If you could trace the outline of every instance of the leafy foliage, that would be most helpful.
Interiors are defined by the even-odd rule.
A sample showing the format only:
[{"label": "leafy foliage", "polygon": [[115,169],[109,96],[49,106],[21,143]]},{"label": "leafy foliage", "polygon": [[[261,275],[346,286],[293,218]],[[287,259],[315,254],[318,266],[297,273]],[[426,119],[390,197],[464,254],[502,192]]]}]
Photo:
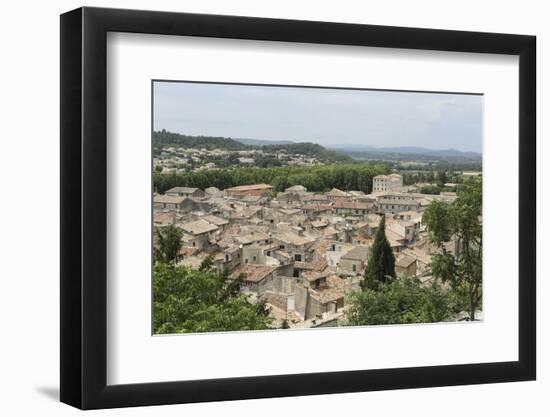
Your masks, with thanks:
[{"label": "leafy foliage", "polygon": [[425,185],[427,186],[423,186],[420,190],[420,193],[425,194],[438,195],[441,191],[441,187],[440,187],[437,185]]},{"label": "leafy foliage", "polygon": [[229,169],[217,169],[186,173],[153,173],[154,189],[161,193],[175,186],[197,187],[203,189],[213,186],[220,189],[224,189],[240,185],[246,185],[258,183],[267,183],[273,185],[276,191],[282,191],[289,186],[302,185],[311,191],[327,191],[334,187],[349,190],[360,190],[369,193],[372,189],[372,178],[377,175],[388,173],[385,166],[365,163],[360,164],[321,165],[309,167],[288,166],[263,168],[253,167],[248,167]]},{"label": "leafy foliage", "polygon": [[460,309],[452,295],[446,292],[436,283],[426,287],[422,287],[420,281],[416,278],[402,278],[379,283],[376,290],[366,288],[351,295],[350,303],[351,305],[348,316],[348,325],[369,325],[392,324],[422,323],[439,322],[447,320]]},{"label": "leafy foliage", "polygon": [[[459,186],[457,199],[450,205],[433,201],[423,214],[423,222],[427,227],[431,241],[438,245],[439,252],[432,257],[432,271],[435,276],[450,284],[455,289],[465,291],[469,302],[469,312],[471,321],[475,319],[475,310],[480,307],[482,298],[482,226],[481,222],[482,210],[482,177],[475,177]],[[444,245],[449,239],[454,239],[456,246],[456,253],[450,253]]]},{"label": "leafy foliage", "polygon": [[395,257],[392,252],[391,247],[385,235],[385,217],[383,216],[380,222],[374,241],[370,250],[370,255],[364,275],[364,279],[361,283],[362,289],[376,290],[381,283],[385,283],[388,279],[395,278]]},{"label": "leafy foliage", "polygon": [[172,262],[177,261],[179,251],[181,248],[181,240],[183,233],[181,229],[173,225],[170,225],[163,228],[155,228],[155,233],[154,256],[156,262]]},{"label": "leafy foliage", "polygon": [[228,279],[227,273],[219,274],[208,268],[208,263],[201,265],[201,269],[197,270],[172,264],[159,263],[154,267],[153,280],[153,290],[154,306],[153,329],[155,334],[228,331],[269,329],[272,320],[269,316],[269,311],[264,303],[251,304],[244,295],[238,292],[243,278],[232,280]]},{"label": "leafy foliage", "polygon": [[250,147],[230,138],[203,136],[196,136],[184,135],[167,131],[163,129],[162,131],[153,131],[153,144],[155,148],[160,150],[163,147],[173,146],[180,147],[214,149],[241,150],[248,150]]}]

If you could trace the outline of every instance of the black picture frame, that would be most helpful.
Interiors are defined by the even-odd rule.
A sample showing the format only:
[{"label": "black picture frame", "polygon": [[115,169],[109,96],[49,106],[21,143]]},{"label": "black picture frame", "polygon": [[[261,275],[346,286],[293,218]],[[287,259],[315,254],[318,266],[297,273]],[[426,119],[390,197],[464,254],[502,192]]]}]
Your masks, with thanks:
[{"label": "black picture frame", "polygon": [[[61,310],[61,401],[82,409],[89,409],[306,395],[534,380],[536,375],[536,118],[536,38],[532,36],[273,19],[84,7],[61,15]],[[345,45],[517,55],[519,62],[519,361],[506,362],[264,376],[107,386],[107,315],[106,306],[107,180],[106,41],[108,32],[122,32]]]}]

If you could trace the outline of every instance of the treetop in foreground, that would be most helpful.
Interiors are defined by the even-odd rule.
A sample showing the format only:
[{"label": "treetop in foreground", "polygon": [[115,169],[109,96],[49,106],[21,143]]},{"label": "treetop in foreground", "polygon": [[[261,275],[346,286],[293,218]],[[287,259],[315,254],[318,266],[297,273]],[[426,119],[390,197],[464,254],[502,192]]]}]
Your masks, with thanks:
[{"label": "treetop in foreground", "polygon": [[245,295],[239,293],[240,279],[232,280],[228,279],[227,274],[219,274],[209,269],[207,263],[198,270],[172,264],[160,263],[154,266],[153,281],[153,298],[154,302],[153,333],[158,334],[252,330],[261,330],[270,329],[272,320],[269,316],[265,304],[261,302],[254,304],[248,301]]}]

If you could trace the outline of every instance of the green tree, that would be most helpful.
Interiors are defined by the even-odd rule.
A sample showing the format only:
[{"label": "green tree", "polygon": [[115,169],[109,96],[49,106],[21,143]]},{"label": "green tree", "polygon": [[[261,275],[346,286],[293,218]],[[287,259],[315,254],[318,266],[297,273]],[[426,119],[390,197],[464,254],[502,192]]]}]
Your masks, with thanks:
[{"label": "green tree", "polygon": [[448,181],[447,173],[444,171],[439,171],[437,175],[437,182],[440,187],[443,187]]},{"label": "green tree", "polygon": [[451,295],[442,290],[440,286],[436,283],[427,287],[423,287],[417,278],[403,278],[379,283],[377,290],[366,288],[351,295],[348,317],[348,325],[369,325],[392,324],[421,323],[440,322],[449,319],[457,310]]},{"label": "green tree", "polygon": [[227,273],[218,274],[210,269],[199,270],[167,263],[159,263],[154,267],[153,276],[153,299],[154,303],[153,328],[155,334],[226,331],[270,329],[272,320],[264,302],[252,303],[247,300],[246,296],[238,292],[240,277],[234,280],[228,278]]},{"label": "green tree", "polygon": [[201,263],[199,267],[199,270],[202,271],[210,271],[212,267],[214,262],[213,263],[214,259],[213,254],[209,254]]},{"label": "green tree", "polygon": [[425,185],[427,186],[423,186],[420,190],[420,193],[425,194],[429,194],[436,195],[440,194],[441,190],[441,189],[439,186],[435,185]]},{"label": "green tree", "polygon": [[173,225],[170,225],[163,228],[157,227],[155,229],[154,257],[157,262],[173,262],[178,260],[179,252],[181,248],[181,240],[183,233],[181,229]]},{"label": "green tree", "polygon": [[196,187],[202,189],[212,186],[222,189],[240,185],[259,183],[268,183],[274,186],[276,191],[281,191],[290,186],[297,185],[303,185],[311,191],[324,191],[334,188],[360,190],[366,192],[370,192],[372,188],[372,178],[377,175],[387,173],[389,168],[385,165],[366,163],[347,163],[335,165],[299,166],[279,166],[265,168],[253,167],[240,167],[205,170],[196,172],[176,173],[153,172],[154,189],[160,193],[164,193],[167,189],[178,186]]},{"label": "green tree", "polygon": [[[468,310],[471,320],[475,320],[475,311],[481,306],[482,296],[482,182],[480,176],[466,182],[459,187],[457,199],[450,205],[439,202],[432,202],[423,215],[422,221],[427,227],[429,234],[430,240],[438,246],[438,253],[432,257],[432,273],[444,282],[448,282],[454,290],[461,293],[468,301]],[[452,240],[454,244],[455,250],[449,251],[445,244]]]},{"label": "green tree", "polygon": [[385,216],[382,216],[373,244],[370,250],[370,255],[361,285],[363,289],[377,290],[379,284],[385,282],[392,278],[396,278],[395,267],[395,259],[390,245],[385,234]]}]

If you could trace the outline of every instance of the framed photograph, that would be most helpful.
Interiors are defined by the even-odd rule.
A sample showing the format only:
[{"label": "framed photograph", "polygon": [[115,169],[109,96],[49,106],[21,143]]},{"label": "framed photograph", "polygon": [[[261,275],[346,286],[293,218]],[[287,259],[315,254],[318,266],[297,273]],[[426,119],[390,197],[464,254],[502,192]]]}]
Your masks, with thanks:
[{"label": "framed photograph", "polygon": [[61,401],[83,409],[182,403],[533,380],[536,374],[535,36],[225,16],[93,8],[84,7],[61,15]]}]

